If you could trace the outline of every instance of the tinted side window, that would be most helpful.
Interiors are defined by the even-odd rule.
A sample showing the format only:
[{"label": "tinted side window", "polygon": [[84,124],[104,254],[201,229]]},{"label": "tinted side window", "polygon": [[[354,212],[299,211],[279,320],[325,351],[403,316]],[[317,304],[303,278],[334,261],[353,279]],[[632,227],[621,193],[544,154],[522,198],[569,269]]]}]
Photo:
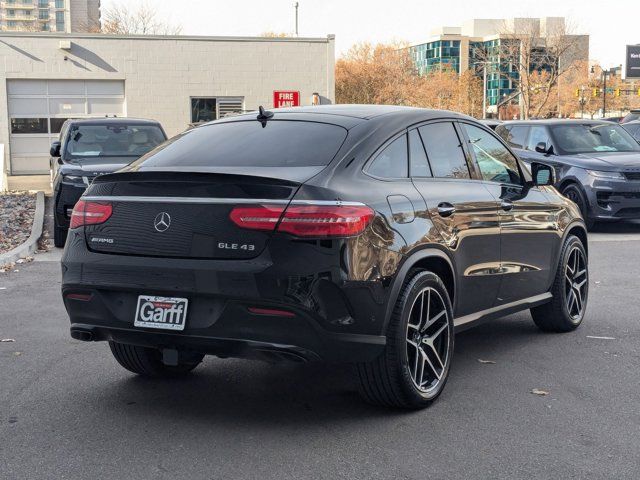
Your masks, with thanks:
[{"label": "tinted side window", "polygon": [[410,175],[414,177],[431,177],[432,173],[427,158],[422,141],[418,132],[418,130],[414,129],[409,132],[409,147],[410,169]]},{"label": "tinted side window", "polygon": [[402,135],[384,148],[376,157],[366,171],[375,176],[385,178],[404,178],[408,177],[408,169],[407,142],[406,135]]},{"label": "tinted side window", "polygon": [[635,139],[640,141],[640,124],[636,125],[634,125],[626,127],[627,130]]},{"label": "tinted side window", "polygon": [[528,131],[528,127],[524,126],[514,126],[510,128],[509,135],[505,139],[510,146],[514,148],[518,148],[522,149],[524,148]]},{"label": "tinted side window", "polygon": [[538,143],[543,142],[549,147],[550,143],[549,135],[548,135],[546,127],[542,126],[532,126],[528,142],[527,143],[527,149],[535,152],[535,148]]},{"label": "tinted side window", "polygon": [[461,143],[456,132],[453,124],[449,122],[444,122],[426,125],[418,129],[423,141],[432,170],[434,177],[447,178],[470,178],[470,174]]},{"label": "tinted side window", "polygon": [[490,133],[485,130],[469,124],[463,124],[480,170],[484,180],[506,183],[521,184],[521,181],[517,161],[507,148],[501,142]]}]

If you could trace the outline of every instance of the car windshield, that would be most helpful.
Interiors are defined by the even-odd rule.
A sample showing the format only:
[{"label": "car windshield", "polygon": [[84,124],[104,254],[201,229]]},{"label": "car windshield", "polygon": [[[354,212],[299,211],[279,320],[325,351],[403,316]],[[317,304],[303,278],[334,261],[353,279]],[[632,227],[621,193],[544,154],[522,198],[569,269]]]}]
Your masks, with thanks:
[{"label": "car windshield", "polygon": [[122,124],[100,125],[79,125],[71,126],[65,149],[68,157],[73,158],[112,157],[140,157],[161,143],[165,141],[165,135],[158,125],[130,125]]},{"label": "car windshield", "polygon": [[617,125],[611,124],[602,125],[598,124],[567,124],[567,125],[555,125],[552,130],[558,147],[561,153],[568,154],[614,152],[625,152],[640,151],[640,146],[636,140],[626,131],[621,127]]}]

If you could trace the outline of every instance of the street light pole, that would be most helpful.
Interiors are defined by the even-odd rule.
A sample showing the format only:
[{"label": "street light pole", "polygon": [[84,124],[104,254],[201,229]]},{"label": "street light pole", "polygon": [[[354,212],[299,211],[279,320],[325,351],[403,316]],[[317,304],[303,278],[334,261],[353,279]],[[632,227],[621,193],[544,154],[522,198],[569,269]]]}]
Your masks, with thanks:
[{"label": "street light pole", "polygon": [[294,4],[295,12],[295,34],[297,38],[299,36],[298,25],[298,16],[299,2],[296,1]]},{"label": "street light pole", "polygon": [[604,85],[603,92],[603,112],[602,117],[606,119],[606,104],[607,84],[607,76],[608,72],[605,70],[603,70],[603,87]]},{"label": "street light pole", "polygon": [[483,64],[483,113],[482,118],[486,120],[487,110],[487,64],[485,61]]}]

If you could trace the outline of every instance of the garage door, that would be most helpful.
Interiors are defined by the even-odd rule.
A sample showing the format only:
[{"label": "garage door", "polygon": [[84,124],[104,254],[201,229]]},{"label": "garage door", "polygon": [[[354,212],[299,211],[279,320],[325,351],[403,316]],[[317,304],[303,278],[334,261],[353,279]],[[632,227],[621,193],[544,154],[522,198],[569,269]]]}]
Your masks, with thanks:
[{"label": "garage door", "polygon": [[51,142],[57,139],[62,125],[69,118],[99,117],[107,115],[125,116],[124,81],[36,80],[7,80],[8,110],[10,122],[10,153],[12,174],[45,174],[49,172],[49,150]]}]

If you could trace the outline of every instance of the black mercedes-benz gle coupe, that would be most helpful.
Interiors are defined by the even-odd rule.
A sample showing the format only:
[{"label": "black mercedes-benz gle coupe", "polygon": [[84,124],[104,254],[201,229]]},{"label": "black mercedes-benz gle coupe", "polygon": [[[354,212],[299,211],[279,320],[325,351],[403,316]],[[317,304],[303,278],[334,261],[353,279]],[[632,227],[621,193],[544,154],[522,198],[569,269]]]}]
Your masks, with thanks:
[{"label": "black mercedes-benz gle coupe", "polygon": [[587,236],[578,207],[550,186],[555,182],[551,167],[533,162],[530,175],[497,134],[471,118],[450,112],[387,106],[341,106],[337,105],[261,111],[212,122],[175,137],[118,172],[97,177],[74,208],[62,263],[62,296],[71,321],[71,337],[86,341],[108,341],[114,357],[126,369],[145,376],[178,376],[188,373],[207,355],[275,360],[342,362],[356,364],[362,394],[368,401],[389,406],[420,409],[440,395],[448,376],[454,349],[454,333],[478,322],[527,309],[541,330],[563,332],[575,329],[583,321],[588,297]]}]

